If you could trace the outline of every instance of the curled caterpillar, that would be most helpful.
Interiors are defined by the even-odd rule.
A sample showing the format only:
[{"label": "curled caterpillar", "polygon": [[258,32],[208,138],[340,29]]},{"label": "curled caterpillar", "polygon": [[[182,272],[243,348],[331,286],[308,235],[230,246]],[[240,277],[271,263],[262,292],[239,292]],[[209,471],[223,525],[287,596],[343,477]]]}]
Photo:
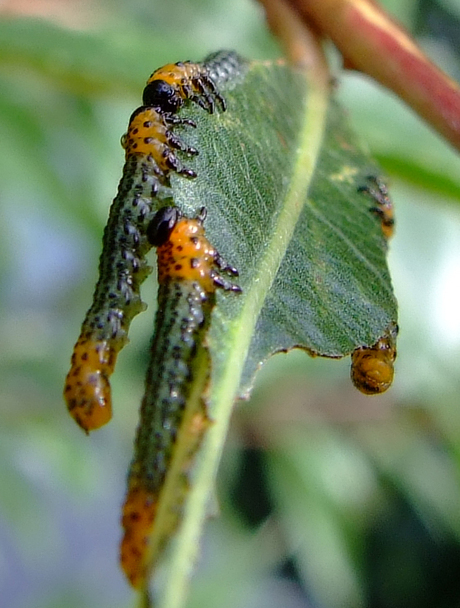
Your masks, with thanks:
[{"label": "curled caterpillar", "polygon": [[[123,509],[122,523],[124,531],[121,547],[121,565],[130,583],[137,588],[143,586],[156,554],[176,526],[182,501],[188,485],[187,477],[193,457],[210,422],[202,396],[209,381],[209,354],[205,341],[218,288],[239,293],[240,288],[222,276],[220,271],[236,276],[236,269],[226,264],[206,238],[203,223],[206,214],[204,207],[194,220],[183,216],[177,208],[165,207],[156,214],[147,230],[150,241],[157,248],[159,293],[154,335],[135,446],[135,453],[128,477],[128,490]],[[156,525],[155,540],[151,536]]]},{"label": "curled caterpillar", "polygon": [[134,316],[146,308],[139,293],[141,283],[151,271],[144,257],[152,246],[147,237],[146,231],[155,211],[154,202],[158,199],[161,187],[167,195],[169,173],[174,171],[187,177],[196,177],[192,170],[183,167],[175,153],[175,149],[191,154],[197,154],[196,150],[186,144],[169,129],[171,125],[183,124],[194,126],[192,121],[173,116],[163,116],[151,108],[139,108],[131,118],[127,133],[121,140],[127,156],[117,194],[111,207],[108,222],[104,231],[102,252],[99,267],[99,277],[93,298],[93,303],[86,316],[71,359],[71,367],[65,382],[64,396],[70,413],[83,430],[88,432],[108,423],[112,414],[110,385],[109,378],[113,371],[118,353],[126,343],[130,324]]},{"label": "curled caterpillar", "polygon": [[396,343],[396,339],[399,328],[395,325],[390,328],[385,335],[381,338],[371,347],[361,347],[352,352],[351,359],[351,379],[356,388],[365,394],[371,395],[383,393],[390,387],[393,381],[394,373],[394,362],[397,356]]},{"label": "curled caterpillar", "polygon": [[219,91],[205,64],[195,63],[187,61],[173,64],[168,64],[157,70],[151,75],[143,92],[143,101],[144,105],[153,107],[164,113],[176,113],[182,106],[186,100],[191,100],[207,111],[213,114],[217,101],[220,105],[223,112],[226,108],[226,103]]},{"label": "curled caterpillar", "polygon": [[393,203],[389,195],[388,189],[382,180],[375,176],[368,176],[368,181],[373,185],[365,185],[358,188],[358,192],[364,192],[370,195],[375,202],[375,206],[371,207],[370,211],[377,215],[381,221],[382,231],[387,240],[393,236],[395,223]]}]

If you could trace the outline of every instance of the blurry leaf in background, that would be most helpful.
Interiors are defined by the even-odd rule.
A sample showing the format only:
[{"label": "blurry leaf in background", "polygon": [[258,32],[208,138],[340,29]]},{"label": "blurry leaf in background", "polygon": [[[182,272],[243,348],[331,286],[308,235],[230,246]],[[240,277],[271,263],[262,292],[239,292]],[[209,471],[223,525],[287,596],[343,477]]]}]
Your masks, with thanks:
[{"label": "blurry leaf in background", "polygon": [[[349,361],[312,360],[303,353],[274,356],[261,371],[252,401],[238,405],[218,481],[222,516],[209,524],[189,606],[218,606],[279,608],[365,606],[380,608],[415,605],[454,608],[458,605],[458,485],[460,466],[460,328],[459,323],[460,161],[449,148],[395,99],[360,75],[343,75],[339,93],[358,130],[391,179],[398,228],[390,247],[390,266],[400,309],[400,335],[395,384],[388,395],[372,399],[359,395],[349,384]],[[93,3],[98,18],[82,33],[28,20],[19,25],[0,23],[0,176],[0,317],[0,449],[2,457],[0,505],[0,583],[3,603],[11,608],[132,606],[132,597],[118,568],[119,513],[143,383],[143,373],[153,309],[134,322],[131,344],[121,356],[113,387],[117,411],[113,423],[87,440],[70,421],[60,394],[71,351],[93,291],[104,221],[119,180],[123,157],[119,139],[140,99],[144,82],[153,69],[171,60],[200,59],[217,48],[232,48],[252,59],[278,56],[259,9],[249,2],[116,0],[111,3]],[[259,450],[271,504],[259,513],[259,521],[272,509],[267,523],[248,529],[241,505],[234,500],[232,480],[245,474],[244,448]],[[443,50],[443,41],[431,39],[430,47],[449,73],[458,74],[458,61]],[[257,507],[257,485],[247,484],[244,512]],[[393,3],[410,20],[416,1]],[[154,286],[147,286],[143,298],[154,302]]]}]

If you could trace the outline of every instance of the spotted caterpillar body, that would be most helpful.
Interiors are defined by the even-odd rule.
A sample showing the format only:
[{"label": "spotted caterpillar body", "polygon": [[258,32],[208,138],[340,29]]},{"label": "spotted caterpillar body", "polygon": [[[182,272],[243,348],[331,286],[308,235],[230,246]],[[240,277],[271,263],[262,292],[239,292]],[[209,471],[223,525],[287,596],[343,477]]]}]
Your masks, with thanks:
[{"label": "spotted caterpillar body", "polygon": [[146,227],[152,216],[152,201],[158,192],[157,165],[143,156],[128,156],[117,195],[112,205],[108,222],[104,231],[102,252],[99,267],[99,277],[93,298],[93,303],[86,315],[72,356],[71,367],[66,379],[64,394],[70,414],[86,432],[98,428],[111,419],[111,399],[109,379],[114,367],[119,350],[126,344],[129,326],[134,316],[146,308],[139,295],[139,287],[151,270],[144,257],[151,247],[146,235]]},{"label": "spotted caterpillar body", "polygon": [[142,106],[135,111],[131,117],[127,133],[122,138],[121,143],[125,149],[127,158],[132,155],[142,155],[155,162],[157,176],[163,183],[167,183],[167,177],[171,171],[190,178],[196,177],[196,173],[189,169],[184,168],[175,151],[179,150],[192,155],[199,154],[196,149],[186,144],[170,130],[170,125],[187,125],[195,127],[195,123],[190,120],[170,115],[164,116],[153,108],[146,106]]},{"label": "spotted caterpillar body", "polygon": [[[167,207],[160,210],[152,222],[153,227],[149,232],[153,244],[157,246],[159,293],[154,336],[151,346],[151,354],[135,447],[135,454],[129,474],[127,495],[123,511],[124,536],[121,547],[121,562],[128,579],[135,588],[144,585],[154,548],[151,544],[151,535],[157,515],[166,477],[169,473],[172,459],[178,449],[182,450],[182,462],[175,485],[173,504],[176,513],[183,490],[187,485],[187,472],[190,461],[199,445],[202,436],[209,422],[202,396],[207,384],[209,375],[209,355],[205,342],[215,301],[216,288],[238,292],[240,288],[219,275],[218,269],[236,275],[236,270],[225,263],[206,238],[203,227],[204,209],[196,219],[183,218],[176,208]],[[170,516],[169,528],[174,528],[178,514]],[[160,536],[167,536],[169,531],[163,529]],[[178,446],[179,434],[183,439]]]}]

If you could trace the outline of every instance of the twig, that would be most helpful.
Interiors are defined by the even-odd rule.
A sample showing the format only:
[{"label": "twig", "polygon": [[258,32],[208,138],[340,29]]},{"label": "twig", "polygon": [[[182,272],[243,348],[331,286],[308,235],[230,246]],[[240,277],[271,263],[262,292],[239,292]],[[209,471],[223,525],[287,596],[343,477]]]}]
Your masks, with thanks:
[{"label": "twig", "polygon": [[[430,61],[400,24],[396,23],[374,0],[288,0],[304,24],[313,25],[322,35],[330,37],[344,56],[345,66],[362,71],[393,91],[409,105],[455,147],[460,150],[460,86]],[[285,32],[275,24],[275,18],[271,18],[269,23],[285,44]],[[271,4],[271,0],[260,0],[267,7]]]}]

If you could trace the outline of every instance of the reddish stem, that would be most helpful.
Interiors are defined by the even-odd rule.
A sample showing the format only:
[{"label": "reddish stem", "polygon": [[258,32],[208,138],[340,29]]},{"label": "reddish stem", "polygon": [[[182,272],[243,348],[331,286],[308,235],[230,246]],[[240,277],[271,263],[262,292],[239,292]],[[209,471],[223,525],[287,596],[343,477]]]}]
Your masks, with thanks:
[{"label": "reddish stem", "polygon": [[398,95],[452,144],[460,151],[460,87],[426,57],[402,26],[389,17],[377,3],[372,0],[289,0],[308,24],[313,24],[322,34],[331,38],[344,56],[345,64],[369,75]]}]

